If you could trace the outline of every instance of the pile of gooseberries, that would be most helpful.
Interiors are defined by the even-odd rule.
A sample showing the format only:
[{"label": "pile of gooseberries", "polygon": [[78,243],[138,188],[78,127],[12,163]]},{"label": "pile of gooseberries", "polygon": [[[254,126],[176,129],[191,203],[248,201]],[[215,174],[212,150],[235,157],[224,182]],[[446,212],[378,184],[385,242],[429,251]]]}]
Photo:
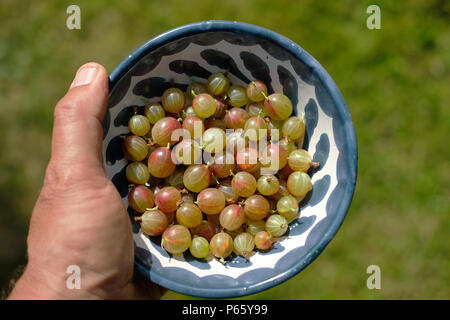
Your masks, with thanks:
[{"label": "pile of gooseberries", "polygon": [[253,252],[270,250],[275,242],[287,232],[290,223],[298,218],[300,213],[299,203],[313,188],[308,170],[318,165],[307,151],[302,149],[305,132],[305,119],[294,115],[292,101],[282,93],[268,93],[267,87],[262,81],[254,80],[245,87],[231,83],[226,73],[217,72],[211,75],[206,83],[195,82],[190,84],[185,91],[175,87],[165,89],[160,101],[151,101],[141,110],[136,108],[128,123],[130,133],[123,137],[123,150],[125,158],[130,161],[125,170],[126,178],[129,183],[128,203],[134,214],[134,220],[140,222],[141,233],[149,237],[160,237],[162,246],[169,254],[180,254],[188,250],[193,257],[200,259],[215,257],[225,264],[225,259],[234,254],[249,259]]}]

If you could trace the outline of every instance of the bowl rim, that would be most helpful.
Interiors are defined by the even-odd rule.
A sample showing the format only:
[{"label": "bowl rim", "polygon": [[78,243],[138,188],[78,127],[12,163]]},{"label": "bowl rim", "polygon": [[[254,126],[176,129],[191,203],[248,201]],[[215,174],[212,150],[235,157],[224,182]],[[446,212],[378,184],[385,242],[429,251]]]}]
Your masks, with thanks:
[{"label": "bowl rim", "polygon": [[356,134],[349,111],[342,95],[337,86],[331,77],[315,58],[314,58],[299,45],[287,38],[275,32],[262,27],[242,22],[218,20],[210,20],[192,23],[169,30],[151,39],[128,55],[111,73],[109,77],[109,87],[111,92],[118,82],[140,59],[153,50],[173,41],[184,37],[207,32],[229,32],[253,35],[271,41],[284,49],[303,62],[319,79],[335,104],[339,115],[343,121],[346,140],[346,151],[348,155],[346,163],[348,174],[348,179],[342,199],[339,206],[336,210],[336,215],[322,239],[308,250],[309,251],[291,267],[280,274],[264,281],[247,286],[230,288],[200,288],[165,278],[157,274],[150,275],[148,268],[137,259],[134,260],[137,270],[150,280],[168,289],[187,295],[208,298],[228,298],[249,295],[271,288],[282,283],[300,272],[316,259],[335,235],[340,227],[346,215],[352,200],[356,183],[358,154],[357,149]]}]

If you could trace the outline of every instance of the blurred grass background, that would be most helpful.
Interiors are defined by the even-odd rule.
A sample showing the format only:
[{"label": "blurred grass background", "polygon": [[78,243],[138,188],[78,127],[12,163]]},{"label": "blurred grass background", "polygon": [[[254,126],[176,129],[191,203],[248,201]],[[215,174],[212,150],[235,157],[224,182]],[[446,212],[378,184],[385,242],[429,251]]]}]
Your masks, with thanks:
[{"label": "blurred grass background", "polygon": [[[88,61],[101,62],[110,73],[125,56],[152,37],[177,26],[192,22],[211,19],[237,20],[263,26],[284,35],[298,43],[318,60],[335,80],[347,102],[356,128],[359,150],[359,173],[354,200],[343,226],[325,251],[303,272],[279,286],[247,298],[276,299],[357,299],[450,298],[450,146],[450,2],[443,0],[416,0],[405,3],[390,1],[348,1],[231,0],[214,2],[197,0],[107,1],[32,1],[0,0],[0,286],[6,285],[15,267],[26,262],[26,237],[29,218],[40,188],[49,156],[53,107],[67,89],[78,67]],[[381,266],[382,290],[368,290],[366,286],[366,267],[372,264]],[[66,8],[73,3],[81,7],[82,29],[70,31],[66,27]],[[366,25],[366,7],[377,3],[381,9],[381,30],[367,30]],[[169,299],[187,298],[169,291],[164,298]]]}]

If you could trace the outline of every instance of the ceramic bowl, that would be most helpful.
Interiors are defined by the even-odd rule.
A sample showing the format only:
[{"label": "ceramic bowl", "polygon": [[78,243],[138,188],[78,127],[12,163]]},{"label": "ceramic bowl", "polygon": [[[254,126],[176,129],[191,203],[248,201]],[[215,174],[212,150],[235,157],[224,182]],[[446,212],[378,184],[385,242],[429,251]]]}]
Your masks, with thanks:
[{"label": "ceramic bowl", "polygon": [[125,178],[125,169],[127,162],[123,157],[120,135],[128,133],[127,122],[135,106],[142,107],[149,101],[159,101],[163,91],[173,85],[183,89],[193,80],[205,82],[211,73],[227,70],[232,83],[244,85],[255,79],[262,80],[268,87],[269,93],[281,91],[293,101],[295,115],[306,114],[306,134],[304,146],[313,156],[314,161],[320,162],[320,168],[312,174],[313,190],[305,201],[301,201],[301,216],[290,225],[288,233],[269,252],[257,252],[248,261],[236,255],[225,265],[214,259],[198,260],[187,254],[171,256],[160,246],[159,239],[148,238],[140,232],[138,223],[134,222],[132,210],[128,209],[133,227],[135,246],[135,262],[138,270],[152,281],[164,287],[187,295],[211,298],[227,298],[252,294],[277,285],[300,272],[318,256],[334,236],[345,218],[353,196],[357,170],[357,146],[353,124],[345,102],[335,83],[325,70],[313,57],[297,44],[277,33],[257,26],[231,21],[205,21],[179,27],[153,38],[129,55],[110,75],[110,89],[109,104],[104,123],[104,142],[103,153],[106,172],[117,188],[127,208],[128,183]]}]

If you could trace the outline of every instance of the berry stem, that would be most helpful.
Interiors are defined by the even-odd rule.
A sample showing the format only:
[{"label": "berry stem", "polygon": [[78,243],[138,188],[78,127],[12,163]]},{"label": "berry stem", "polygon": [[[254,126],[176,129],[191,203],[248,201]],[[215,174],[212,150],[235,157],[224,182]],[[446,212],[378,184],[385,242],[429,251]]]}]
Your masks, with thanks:
[{"label": "berry stem", "polygon": [[318,162],[313,162],[312,161],[311,166],[315,168],[320,166],[320,163]]}]

